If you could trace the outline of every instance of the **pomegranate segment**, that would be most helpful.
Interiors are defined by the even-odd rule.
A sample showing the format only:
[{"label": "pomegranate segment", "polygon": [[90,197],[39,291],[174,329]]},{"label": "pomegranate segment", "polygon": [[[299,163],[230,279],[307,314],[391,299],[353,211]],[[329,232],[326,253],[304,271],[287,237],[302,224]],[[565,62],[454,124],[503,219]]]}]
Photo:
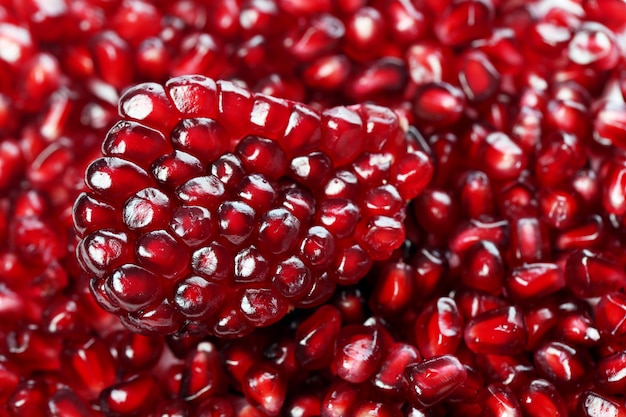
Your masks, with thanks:
[{"label": "pomegranate segment", "polygon": [[[101,204],[124,205],[118,240],[100,243],[99,229],[83,236],[79,259],[89,273],[105,274],[105,305],[116,305],[115,311],[125,311],[124,321],[145,333],[181,331],[205,333],[212,327],[221,335],[239,336],[255,327],[265,327],[281,319],[290,308],[317,305],[329,298],[333,286],[321,287],[326,268],[351,262],[356,253],[337,253],[336,247],[353,247],[361,252],[358,269],[347,265],[329,276],[337,283],[354,283],[364,276],[372,260],[385,260],[404,242],[403,201],[415,197],[431,177],[432,166],[425,153],[410,146],[394,114],[386,114],[387,120],[374,119],[382,109],[362,106],[334,107],[321,112],[290,101],[254,94],[230,82],[182,76],[163,86],[152,83],[143,83],[125,92],[120,101],[121,114],[131,121],[121,122],[109,135],[102,152],[107,155],[94,161],[87,170],[88,196]],[[366,176],[369,191],[351,171],[356,157],[393,138],[394,149],[372,154],[373,161],[386,159],[386,168],[374,177]],[[280,203],[284,195],[295,192],[307,196],[308,213]],[[248,128],[231,120],[233,111],[248,111],[248,102],[253,102],[250,120],[256,127]],[[280,146],[286,135],[297,137],[307,154],[290,159],[295,148]],[[303,110],[314,116],[309,125],[290,126]],[[95,229],[91,224],[102,220],[77,216],[84,231]],[[132,231],[132,243],[123,244],[126,230]],[[170,161],[155,168],[151,163],[170,157]],[[159,325],[160,317],[167,310],[172,315]],[[126,260],[126,251],[132,251],[135,261]],[[234,323],[229,322],[232,310],[239,317]],[[172,290],[176,292],[174,303],[169,302]],[[144,150],[155,141],[148,156]],[[212,117],[195,117],[200,112]],[[235,168],[240,181],[234,182]],[[159,290],[147,291],[150,284]],[[174,328],[184,320],[184,328]],[[175,106],[184,113],[171,111]],[[384,187],[375,195],[376,186]]]}]

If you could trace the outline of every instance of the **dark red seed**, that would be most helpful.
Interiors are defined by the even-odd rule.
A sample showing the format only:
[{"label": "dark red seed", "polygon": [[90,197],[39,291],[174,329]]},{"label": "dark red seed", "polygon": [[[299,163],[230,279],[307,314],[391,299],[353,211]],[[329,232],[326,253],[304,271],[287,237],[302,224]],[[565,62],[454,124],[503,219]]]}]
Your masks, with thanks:
[{"label": "dark red seed", "polygon": [[338,338],[333,361],[333,366],[336,371],[338,376],[344,380],[353,383],[360,383],[364,382],[372,376],[377,369],[381,356],[381,344],[379,331],[376,327],[372,326],[351,325],[343,328]]},{"label": "dark red seed", "polygon": [[531,417],[566,417],[568,413],[564,400],[555,386],[546,380],[542,379],[534,379],[524,386],[520,394],[519,401],[523,415]]},{"label": "dark red seed", "polygon": [[441,297],[428,304],[421,312],[418,316],[415,322],[415,338],[417,342],[417,346],[422,356],[427,359],[441,356],[447,354],[454,354],[462,340],[463,323],[463,319],[461,315],[454,299],[447,297]]},{"label": "dark red seed", "polygon": [[417,363],[411,364],[406,367],[404,371],[404,376],[403,387],[408,400],[412,406],[418,408],[429,407],[443,400],[448,396],[465,381],[467,374],[466,370],[456,357],[449,355],[444,355]]},{"label": "dark red seed", "polygon": [[587,351],[558,341],[550,341],[542,346],[534,352],[534,363],[539,374],[555,384],[559,385],[576,383],[586,376],[591,370],[592,363]]},{"label": "dark red seed", "polygon": [[527,341],[527,331],[522,311],[518,307],[512,306],[507,307],[497,308],[480,314],[472,319],[465,328],[464,337],[466,345],[475,353],[494,354],[513,354],[521,352],[525,348]]}]

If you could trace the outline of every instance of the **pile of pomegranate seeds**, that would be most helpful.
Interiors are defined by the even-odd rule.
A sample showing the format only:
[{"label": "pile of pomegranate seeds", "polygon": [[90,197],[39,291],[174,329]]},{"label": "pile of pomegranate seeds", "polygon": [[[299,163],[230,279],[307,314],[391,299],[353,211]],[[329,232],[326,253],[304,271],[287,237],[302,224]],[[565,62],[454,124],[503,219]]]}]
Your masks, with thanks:
[{"label": "pile of pomegranate seeds", "polygon": [[[621,0],[151,0],[0,0],[0,416],[110,417],[425,416],[626,416],[626,4]],[[335,230],[353,216],[350,234]],[[228,266],[209,271],[222,256]]]}]

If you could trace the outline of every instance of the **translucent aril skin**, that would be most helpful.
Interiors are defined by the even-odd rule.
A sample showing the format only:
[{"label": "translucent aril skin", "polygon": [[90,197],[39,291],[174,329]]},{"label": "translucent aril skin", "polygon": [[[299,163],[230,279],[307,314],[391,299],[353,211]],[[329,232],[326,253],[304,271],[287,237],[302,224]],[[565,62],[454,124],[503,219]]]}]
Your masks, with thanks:
[{"label": "translucent aril skin", "polygon": [[405,202],[417,195],[429,180],[433,169],[427,155],[406,138],[393,111],[370,104],[331,108],[321,112],[301,104],[249,92],[233,83],[198,76],[185,76],[170,79],[164,86],[152,83],[141,84],[126,91],[120,102],[121,120],[110,130],[102,146],[103,156],[90,164],[85,174],[89,191],[78,198],[73,216],[81,239],[77,251],[80,264],[92,278],[92,290],[103,307],[120,316],[127,326],[145,333],[193,332],[234,338],[279,321],[291,308],[316,306],[329,298],[336,283],[355,283],[367,273],[373,260],[387,259],[404,241]]}]

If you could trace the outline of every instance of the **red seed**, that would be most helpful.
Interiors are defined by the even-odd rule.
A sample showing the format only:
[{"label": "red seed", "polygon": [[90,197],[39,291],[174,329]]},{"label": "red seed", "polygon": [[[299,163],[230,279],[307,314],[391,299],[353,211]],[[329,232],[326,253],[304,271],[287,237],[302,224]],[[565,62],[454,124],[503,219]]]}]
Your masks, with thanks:
[{"label": "red seed", "polygon": [[472,319],[465,328],[464,337],[466,345],[475,353],[494,354],[513,354],[521,352],[524,348],[527,342],[527,331],[522,311],[518,307],[512,306],[507,307],[497,308],[480,314]]},{"label": "red seed", "polygon": [[353,383],[360,383],[364,382],[372,376],[377,369],[381,358],[381,344],[379,330],[374,326],[353,325],[342,328],[338,338],[333,361],[333,367],[336,371],[337,375],[346,381]]},{"label": "red seed", "polygon": [[568,415],[566,405],[562,397],[556,387],[548,381],[543,379],[534,379],[524,386],[519,396],[519,401],[523,415],[531,417],[563,417]]},{"label": "red seed", "polygon": [[440,356],[447,354],[454,354],[462,340],[463,319],[453,298],[446,297],[442,297],[432,301],[426,306],[417,317],[414,330],[418,348],[422,356],[427,359]]},{"label": "red seed", "polygon": [[513,269],[507,279],[507,287],[511,295],[515,297],[526,299],[540,298],[558,291],[565,287],[565,279],[564,272],[557,264],[549,263],[535,263],[533,264],[525,264]]},{"label": "red seed", "polygon": [[457,358],[451,355],[442,355],[419,363],[415,363],[407,366],[404,371],[404,378],[403,387],[408,400],[412,406],[418,408],[429,407],[443,400],[464,382],[467,376],[467,372]]}]

